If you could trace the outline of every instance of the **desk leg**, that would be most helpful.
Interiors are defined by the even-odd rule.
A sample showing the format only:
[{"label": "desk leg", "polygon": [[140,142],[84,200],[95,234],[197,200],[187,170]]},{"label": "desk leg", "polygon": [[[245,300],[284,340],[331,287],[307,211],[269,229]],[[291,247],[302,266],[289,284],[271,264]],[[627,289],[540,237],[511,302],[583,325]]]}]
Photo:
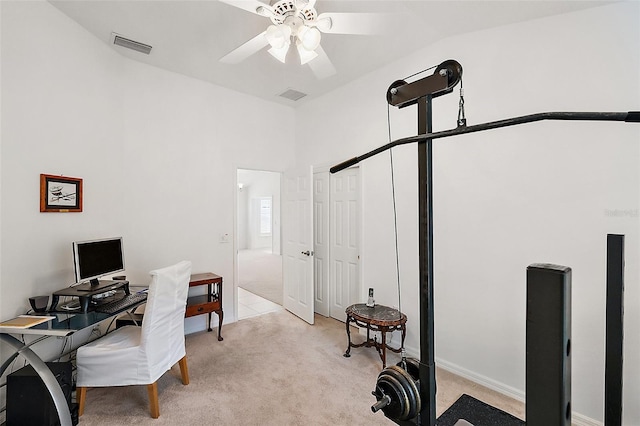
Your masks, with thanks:
[{"label": "desk leg", "polygon": [[[207,302],[211,302],[213,297],[212,294],[212,286],[210,282],[208,285],[207,283]],[[211,324],[212,313],[210,312],[209,311],[208,316],[207,331],[210,332],[212,331]]]},{"label": "desk leg", "polygon": [[346,331],[348,339],[348,346],[346,351],[343,356],[346,357],[350,357],[351,342],[350,333],[350,326],[349,326],[351,319],[349,316],[347,316],[345,324],[346,324]]},{"label": "desk leg", "polygon": [[72,426],[71,417],[68,404],[60,385],[51,371],[43,361],[30,349],[17,339],[12,336],[4,334],[0,334],[0,341],[11,346],[27,360],[31,364],[38,375],[42,380],[50,394],[57,410],[61,426]]},{"label": "desk leg", "polygon": [[[222,309],[218,311],[216,311],[216,313],[218,316],[219,321],[218,328],[218,341],[222,341],[223,339],[223,337],[221,335],[221,331],[223,320],[223,311]],[[208,314],[211,315],[211,314],[212,313]],[[208,330],[211,331],[211,330],[212,329]]]}]

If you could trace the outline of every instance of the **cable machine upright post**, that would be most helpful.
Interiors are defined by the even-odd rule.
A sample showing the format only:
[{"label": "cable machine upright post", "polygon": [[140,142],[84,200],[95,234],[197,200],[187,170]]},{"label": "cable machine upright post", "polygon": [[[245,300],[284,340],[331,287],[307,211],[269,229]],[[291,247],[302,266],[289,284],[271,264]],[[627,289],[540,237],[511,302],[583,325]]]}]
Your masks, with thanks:
[{"label": "cable machine upright post", "polygon": [[[419,414],[413,421],[418,425],[436,426],[435,334],[434,311],[433,204],[433,142],[431,138],[426,138],[418,142],[418,199],[419,209],[418,213],[419,223],[419,298],[420,320],[420,358],[418,375],[419,381],[419,398],[421,402]],[[462,74],[462,66],[454,60],[448,60],[439,65],[432,75],[408,84],[401,80],[394,82],[389,89],[387,96],[388,103],[401,108],[415,104],[418,108],[418,134],[431,134],[433,125],[432,112],[432,98],[452,92],[455,85],[460,81]]]},{"label": "cable machine upright post", "polygon": [[[419,210],[419,252],[420,324],[425,326],[420,327],[420,356],[419,373],[422,410],[419,415],[419,424],[434,426],[436,421],[435,406],[436,383],[435,378],[434,319],[433,277],[433,164],[432,139],[426,139],[418,143],[418,188]],[[430,94],[418,100],[418,134],[432,133],[432,95]]]}]

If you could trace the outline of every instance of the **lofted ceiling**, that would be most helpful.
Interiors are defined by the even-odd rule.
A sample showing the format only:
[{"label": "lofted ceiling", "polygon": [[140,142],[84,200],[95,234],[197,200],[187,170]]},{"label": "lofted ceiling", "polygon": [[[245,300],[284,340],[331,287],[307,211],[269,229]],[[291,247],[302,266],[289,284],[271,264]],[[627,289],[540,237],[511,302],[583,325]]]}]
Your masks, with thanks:
[{"label": "lofted ceiling", "polygon": [[[319,80],[307,65],[302,65],[288,57],[286,64],[279,62],[263,49],[237,64],[220,63],[220,58],[265,30],[272,23],[269,19],[216,0],[117,0],[113,1],[93,0],[48,0],[51,4],[125,57],[154,66],[289,106],[295,106],[337,88],[361,76],[446,37],[512,23],[604,5],[613,1],[544,0],[511,0],[501,1],[487,0],[457,1],[415,0],[411,1],[389,0],[318,0],[315,7],[318,12],[348,12],[385,13],[385,25],[374,35],[322,34],[321,45],[336,69],[336,74]],[[112,44],[112,32],[133,40],[152,46],[152,52],[147,55]],[[302,99],[295,101],[278,96],[289,89],[307,94]]]}]

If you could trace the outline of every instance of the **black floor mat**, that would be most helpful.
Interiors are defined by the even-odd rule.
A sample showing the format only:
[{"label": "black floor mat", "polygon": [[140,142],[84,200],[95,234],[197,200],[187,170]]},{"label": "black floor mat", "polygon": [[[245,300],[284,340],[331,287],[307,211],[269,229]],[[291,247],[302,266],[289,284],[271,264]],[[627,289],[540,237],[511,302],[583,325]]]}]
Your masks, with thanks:
[{"label": "black floor mat", "polygon": [[436,426],[453,426],[458,420],[463,419],[475,426],[524,426],[525,422],[510,414],[491,406],[468,395],[464,394],[437,419]]}]

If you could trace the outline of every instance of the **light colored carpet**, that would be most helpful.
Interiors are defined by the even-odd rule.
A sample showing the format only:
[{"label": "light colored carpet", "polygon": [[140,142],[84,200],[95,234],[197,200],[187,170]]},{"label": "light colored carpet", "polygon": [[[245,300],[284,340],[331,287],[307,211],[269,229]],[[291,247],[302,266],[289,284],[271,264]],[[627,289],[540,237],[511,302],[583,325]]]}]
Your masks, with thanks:
[{"label": "light colored carpet", "polygon": [[[203,332],[186,336],[187,354],[191,382],[187,387],[181,384],[179,370],[176,366],[159,380],[160,418],[154,420],[149,417],[146,387],[96,388],[88,390],[85,413],[80,419],[80,425],[197,425],[392,425],[381,412],[375,414],[369,409],[376,399],[371,395],[381,364],[377,351],[370,348],[352,348],[351,358],[343,358],[347,340],[344,323],[316,315],[316,325],[310,326],[284,310],[225,325],[222,342],[217,341],[215,332]],[[522,418],[523,404],[500,395],[446,372],[438,370],[438,389],[437,412],[442,413],[464,392]],[[388,363],[396,363],[399,358],[393,353],[388,355]]]},{"label": "light colored carpet", "polygon": [[282,259],[281,255],[272,254],[270,250],[259,249],[255,250],[240,250],[238,253],[238,286],[243,288],[248,291],[282,306],[283,300],[283,290]]}]

